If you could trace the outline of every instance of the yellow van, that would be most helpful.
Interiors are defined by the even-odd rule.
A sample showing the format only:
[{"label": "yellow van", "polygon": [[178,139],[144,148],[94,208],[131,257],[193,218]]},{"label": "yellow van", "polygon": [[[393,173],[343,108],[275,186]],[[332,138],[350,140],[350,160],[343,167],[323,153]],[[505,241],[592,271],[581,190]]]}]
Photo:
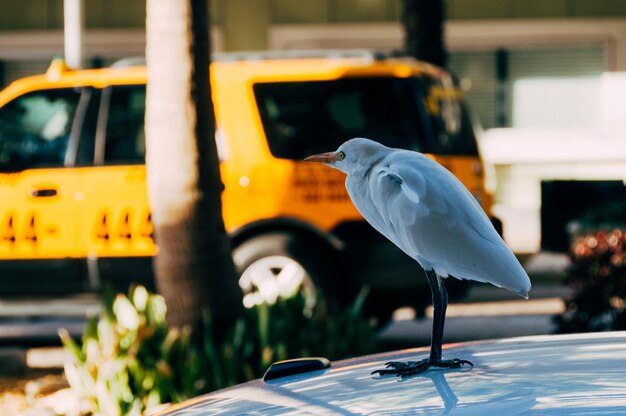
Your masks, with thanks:
[{"label": "yellow van", "polygon": [[[431,155],[460,178],[488,212],[490,200],[484,189],[482,167],[461,91],[446,71],[408,58],[391,58],[359,50],[336,53],[258,54],[228,54],[217,56],[211,66],[211,79],[218,126],[216,135],[225,190],[223,194],[224,220],[232,239],[234,259],[241,272],[240,283],[249,305],[265,300],[258,286],[272,279],[284,286],[323,287],[328,296],[338,296],[367,283],[375,293],[387,292],[389,296],[377,297],[377,308],[384,313],[399,305],[423,302],[415,289],[425,284],[417,265],[369,227],[353,207],[345,191],[343,174],[322,165],[300,162],[307,155],[335,149],[342,142],[353,137],[367,137],[391,146],[417,150]],[[128,60],[104,69],[72,70],[57,58],[45,74],[17,80],[0,93],[0,293],[59,293],[96,290],[105,282],[122,285],[132,281],[151,281],[151,258],[156,253],[147,198],[144,150],[145,67]]]}]

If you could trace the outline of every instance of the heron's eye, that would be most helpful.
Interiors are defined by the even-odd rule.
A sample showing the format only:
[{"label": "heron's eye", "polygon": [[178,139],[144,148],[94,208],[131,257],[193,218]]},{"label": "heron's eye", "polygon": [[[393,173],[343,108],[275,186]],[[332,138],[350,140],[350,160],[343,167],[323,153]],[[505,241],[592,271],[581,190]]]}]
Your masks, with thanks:
[{"label": "heron's eye", "polygon": [[342,151],[341,151],[337,153],[337,159],[340,160],[344,160],[345,158],[345,153]]}]

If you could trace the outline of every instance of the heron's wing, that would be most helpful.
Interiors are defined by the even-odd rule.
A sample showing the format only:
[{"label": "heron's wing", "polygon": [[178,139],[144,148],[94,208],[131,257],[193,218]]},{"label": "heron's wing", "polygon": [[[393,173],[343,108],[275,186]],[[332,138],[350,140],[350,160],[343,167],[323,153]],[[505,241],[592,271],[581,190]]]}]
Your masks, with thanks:
[{"label": "heron's wing", "polygon": [[[391,163],[387,169],[402,179],[401,191],[410,201],[419,203],[420,208],[415,211],[417,215],[423,217],[428,216],[430,222],[437,222],[445,229],[454,229],[461,224],[470,228],[476,235],[489,240],[493,238],[492,226],[479,203],[456,177],[445,168],[428,158],[422,155],[414,160],[412,165],[407,163]],[[415,201],[414,195],[419,195],[419,201]]]},{"label": "heron's wing", "polygon": [[435,162],[422,155],[407,154],[374,166],[370,175],[369,188],[371,200],[380,215],[379,221],[385,222],[384,230],[379,230],[412,257],[419,255],[428,259],[449,258],[455,242],[461,239],[483,240],[490,243],[494,238],[492,227],[476,200],[458,180],[448,171]]},{"label": "heron's wing", "polygon": [[434,208],[440,210],[445,207],[432,207],[426,202],[428,189],[425,177],[417,169],[408,169],[404,171],[391,164],[379,164],[372,168],[370,175],[369,188],[371,201],[377,212],[377,220],[384,224],[376,228],[408,254],[414,258],[419,251],[413,232],[418,220],[428,217]]},{"label": "heron's wing", "polygon": [[492,283],[498,286],[506,287],[519,293],[524,293],[531,287],[528,278],[516,259],[501,239],[478,203],[465,187],[447,170],[426,157],[410,157],[402,158],[376,165],[371,172],[369,184],[371,199],[385,224],[385,235],[409,255],[422,263],[422,267],[432,267],[441,275],[451,274],[456,277]]},{"label": "heron's wing", "polygon": [[406,157],[379,164],[374,167],[370,176],[370,193],[374,204],[382,214],[384,218],[397,219],[400,224],[411,225],[420,218],[428,217],[442,222],[444,226],[450,228],[454,226],[457,220],[451,213],[455,206],[477,203],[471,196],[468,201],[463,201],[466,191],[460,184],[460,189],[455,188],[458,180],[443,168],[424,156],[407,155]]}]

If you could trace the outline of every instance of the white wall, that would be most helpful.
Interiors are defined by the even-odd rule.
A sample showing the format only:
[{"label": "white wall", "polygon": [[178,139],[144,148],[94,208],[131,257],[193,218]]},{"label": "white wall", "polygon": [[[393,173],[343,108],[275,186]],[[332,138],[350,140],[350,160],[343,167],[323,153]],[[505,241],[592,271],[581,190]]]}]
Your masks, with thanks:
[{"label": "white wall", "polygon": [[[447,21],[445,27],[446,45],[451,51],[472,50],[494,50],[500,48],[526,47],[556,45],[600,44],[608,49],[607,70],[626,70],[626,19],[518,19],[514,20],[479,20]],[[401,49],[403,41],[403,29],[399,23],[354,23],[356,24],[274,25],[269,28],[269,49],[354,48]]]}]

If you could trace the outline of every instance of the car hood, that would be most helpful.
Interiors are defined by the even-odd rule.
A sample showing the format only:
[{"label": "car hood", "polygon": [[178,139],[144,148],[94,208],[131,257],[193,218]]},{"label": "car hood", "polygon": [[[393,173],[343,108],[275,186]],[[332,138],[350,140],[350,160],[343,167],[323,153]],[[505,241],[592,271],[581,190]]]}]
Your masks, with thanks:
[{"label": "car hood", "polygon": [[328,369],[309,372],[264,382],[259,380],[202,396],[170,408],[165,415],[238,415],[242,414],[285,415],[323,414],[328,415],[544,415],[622,415],[626,414],[626,331],[596,334],[541,336],[447,345],[444,351],[444,358],[460,358],[474,362],[474,368],[458,370],[431,370],[421,375],[404,378],[372,375],[372,371],[383,368],[386,361],[413,360],[427,356],[428,349],[424,348],[370,356],[336,362]]}]

